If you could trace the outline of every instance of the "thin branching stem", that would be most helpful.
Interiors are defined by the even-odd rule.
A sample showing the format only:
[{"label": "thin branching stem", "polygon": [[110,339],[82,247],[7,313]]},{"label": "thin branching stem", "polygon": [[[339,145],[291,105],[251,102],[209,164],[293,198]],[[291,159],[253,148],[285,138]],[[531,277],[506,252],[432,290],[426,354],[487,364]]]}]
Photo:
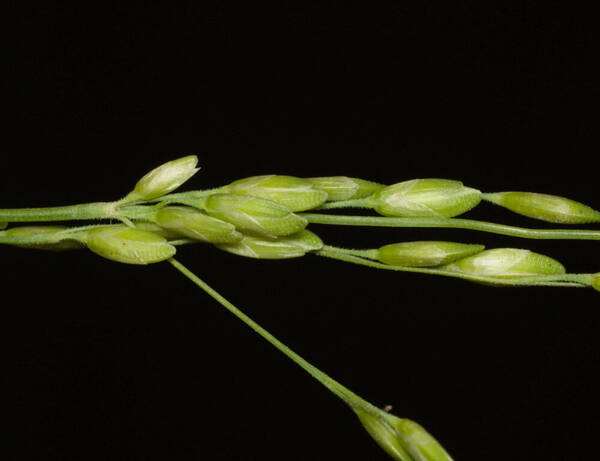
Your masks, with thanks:
[{"label": "thin branching stem", "polygon": [[312,223],[334,225],[409,228],[421,227],[426,228],[451,228],[472,230],[523,238],[536,239],[562,239],[585,240],[600,240],[600,231],[596,230],[568,229],[539,229],[525,228],[482,221],[456,218],[408,218],[396,217],[362,216],[334,215],[315,213],[298,213]]},{"label": "thin branching stem", "polygon": [[114,202],[97,202],[93,203],[53,207],[31,208],[0,209],[0,222],[43,222],[73,220],[85,220],[114,218],[116,213]]},{"label": "thin branching stem", "polygon": [[480,276],[447,270],[443,268],[397,266],[385,264],[355,255],[356,250],[346,250],[338,247],[326,246],[321,250],[316,252],[317,255],[350,263],[356,264],[378,269],[405,272],[409,272],[452,277],[486,284],[512,286],[549,286],[572,287],[585,287],[589,286],[591,282],[592,274],[566,274],[542,276],[525,276],[517,278],[508,278]]},{"label": "thin branching stem", "polygon": [[333,393],[354,409],[358,409],[376,414],[381,411],[342,385],[308,362],[275,337],[245,314],[182,264],[173,258],[167,260],[185,276],[252,329],[280,351],[302,368],[326,387]]}]

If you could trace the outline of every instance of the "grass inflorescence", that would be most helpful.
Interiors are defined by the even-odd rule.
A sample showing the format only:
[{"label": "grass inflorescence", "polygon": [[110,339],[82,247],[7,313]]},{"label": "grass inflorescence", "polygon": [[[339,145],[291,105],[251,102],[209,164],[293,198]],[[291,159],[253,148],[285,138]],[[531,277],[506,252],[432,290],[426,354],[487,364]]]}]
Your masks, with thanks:
[{"label": "grass inflorescence", "polygon": [[[174,191],[198,172],[196,156],[191,155],[165,163],[143,176],[121,200],[48,208],[0,209],[0,243],[27,248],[58,251],[86,248],[105,258],[122,263],[143,265],[166,261],[348,404],[372,437],[394,459],[409,461],[419,460],[434,461],[451,459],[442,446],[417,423],[390,414],[370,404],[310,364],[253,321],[174,258],[180,246],[196,243],[209,244],[233,254],[258,259],[292,259],[310,254],[376,269],[451,277],[498,287],[513,286],[591,287],[600,291],[600,275],[592,273],[570,274],[560,261],[524,248],[486,248],[477,242],[419,241],[385,243],[376,248],[347,249],[324,243],[308,225],[453,228],[474,230],[527,239],[561,239],[600,240],[600,230],[524,228],[457,217],[484,202],[489,202],[530,218],[568,225],[600,222],[600,213],[591,207],[563,197],[529,192],[506,192],[484,193],[455,180],[441,179],[414,179],[388,185],[368,180],[344,176],[303,178],[274,174],[249,177],[210,190]],[[373,216],[328,214],[326,210],[364,208],[374,211]],[[91,221],[75,228],[52,223],[74,220]]]}]

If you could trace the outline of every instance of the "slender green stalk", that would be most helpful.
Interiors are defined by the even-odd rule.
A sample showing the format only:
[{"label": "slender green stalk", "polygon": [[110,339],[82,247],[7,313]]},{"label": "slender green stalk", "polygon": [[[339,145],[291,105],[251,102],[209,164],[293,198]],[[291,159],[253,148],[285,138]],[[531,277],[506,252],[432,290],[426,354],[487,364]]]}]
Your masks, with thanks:
[{"label": "slender green stalk", "polygon": [[364,216],[333,215],[313,213],[298,213],[311,223],[322,224],[356,226],[391,227],[399,227],[448,228],[452,228],[474,230],[510,236],[534,239],[562,239],[585,240],[600,240],[600,230],[538,229],[524,228],[488,222],[474,220],[454,218],[415,218]]},{"label": "slender green stalk", "polygon": [[356,414],[367,431],[382,448],[395,459],[403,461],[453,461],[441,445],[419,425],[409,420],[396,417],[374,406],[361,398],[305,360],[255,322],[175,259],[169,258],[169,262],[184,275],[275,347],[307,372],[347,404]]},{"label": "slender green stalk", "polygon": [[54,207],[34,208],[6,209],[0,209],[0,222],[42,222],[71,220],[102,219],[115,218],[117,213],[114,202],[97,202],[93,203]]},{"label": "slender green stalk", "polygon": [[378,253],[378,249],[349,249],[332,246],[324,245],[321,250],[326,250],[334,252],[341,252],[345,254],[373,260],[377,258]]},{"label": "slender green stalk", "polygon": [[347,250],[340,248],[330,246],[326,246],[321,250],[316,252],[317,255],[351,263],[379,269],[406,272],[410,272],[453,277],[475,282],[498,285],[515,286],[550,286],[573,287],[585,287],[590,286],[592,278],[592,274],[567,274],[543,276],[531,276],[511,279],[505,278],[480,276],[445,270],[442,268],[432,268],[399,266],[395,266],[381,263],[353,255],[356,250]]},{"label": "slender green stalk", "polygon": [[[297,213],[311,223],[322,224],[356,226],[391,227],[455,228],[472,230],[523,238],[538,239],[600,240],[600,230],[569,229],[532,229],[475,220],[452,218],[414,218],[367,216],[332,215],[316,213]],[[120,206],[118,202],[99,202],[67,206],[39,208],[0,209],[0,223],[19,222],[41,222],[94,219],[142,219],[157,207],[172,203],[190,204],[199,198],[218,192],[219,188],[205,191],[196,191],[166,195],[155,200],[161,202],[150,207],[141,205],[152,201]],[[336,208],[341,204],[353,202],[362,203],[364,199],[342,202],[333,202],[323,205],[321,209]]]},{"label": "slender green stalk", "polygon": [[[167,195],[148,201],[140,201],[124,204],[120,201],[112,202],[97,202],[64,206],[31,208],[0,209],[0,223],[23,222],[43,222],[75,220],[118,219],[142,219],[151,211],[170,203],[200,198],[218,192],[220,188],[210,190],[194,191]],[[142,205],[160,201],[150,207]]]},{"label": "slender green stalk", "polygon": [[379,409],[363,399],[336,381],[308,362],[272,335],[240,310],[174,258],[167,260],[178,270],[195,284],[202,289],[214,299],[233,314],[280,351],[302,368],[341,399],[354,409],[359,409],[377,415],[380,413]]}]

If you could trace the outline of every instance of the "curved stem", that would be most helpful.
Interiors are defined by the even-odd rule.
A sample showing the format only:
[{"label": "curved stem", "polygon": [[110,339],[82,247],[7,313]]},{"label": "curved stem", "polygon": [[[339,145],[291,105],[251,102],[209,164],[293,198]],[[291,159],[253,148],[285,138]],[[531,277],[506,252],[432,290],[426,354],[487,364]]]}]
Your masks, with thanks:
[{"label": "curved stem", "polygon": [[313,213],[297,213],[309,221],[309,223],[338,225],[359,226],[390,227],[452,228],[474,230],[510,236],[533,239],[562,239],[585,240],[600,240],[600,230],[538,229],[524,228],[488,222],[455,218],[413,218],[391,217],[332,215]]},{"label": "curved stem", "polygon": [[355,264],[379,269],[447,276],[477,282],[496,285],[515,286],[551,286],[574,287],[585,287],[591,285],[592,274],[568,274],[541,276],[529,276],[518,278],[506,279],[495,277],[491,277],[479,276],[446,270],[439,268],[414,267],[389,265],[355,256],[352,254],[352,250],[348,251],[334,247],[329,246],[322,250],[315,252],[317,255]]},{"label": "curved stem", "polygon": [[308,362],[276,338],[246,315],[230,302],[222,296],[205,282],[176,260],[172,258],[167,260],[179,271],[208,294],[219,303],[280,351],[302,368],[327,388],[351,407],[374,414],[378,414],[381,410],[364,400]]},{"label": "curved stem", "polygon": [[378,251],[377,249],[351,249],[336,247],[337,246],[324,245],[320,250],[342,253],[349,255],[357,256],[363,258],[365,258],[373,260],[377,259]]}]

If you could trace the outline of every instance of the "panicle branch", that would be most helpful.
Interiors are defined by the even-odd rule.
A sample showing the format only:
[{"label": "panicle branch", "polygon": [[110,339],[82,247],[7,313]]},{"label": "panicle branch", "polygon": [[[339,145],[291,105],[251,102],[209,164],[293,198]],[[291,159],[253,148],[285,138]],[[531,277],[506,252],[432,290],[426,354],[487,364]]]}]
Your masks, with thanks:
[{"label": "panicle branch", "polygon": [[[365,401],[311,365],[253,321],[173,258],[179,245],[199,242],[211,244],[226,252],[257,259],[289,259],[311,254],[378,269],[446,276],[494,286],[535,286],[592,287],[600,292],[600,273],[571,274],[556,259],[521,248],[486,248],[482,244],[442,241],[408,241],[385,244],[377,248],[347,249],[325,244],[312,230],[307,229],[308,223],[349,226],[422,227],[468,229],[531,239],[575,239],[600,240],[600,230],[572,229],[531,229],[456,217],[487,201],[521,215],[546,222],[564,224],[600,223],[600,212],[579,202],[559,196],[529,192],[506,192],[484,193],[455,180],[433,178],[413,179],[387,185],[354,177],[338,176],[304,178],[271,174],[243,178],[215,189],[172,193],[199,171],[197,156],[189,155],[160,165],[144,175],[124,198],[114,201],[46,208],[0,209],[0,243],[20,247],[55,251],[85,248],[104,258],[125,264],[145,265],[168,260],[172,265],[342,399],[352,408],[367,431],[392,458],[404,461],[445,461],[452,460],[442,446],[417,423],[387,413]],[[325,211],[340,208],[368,208],[380,216],[334,215]],[[70,221],[110,221],[71,227],[60,225],[14,226],[20,223]]]}]

